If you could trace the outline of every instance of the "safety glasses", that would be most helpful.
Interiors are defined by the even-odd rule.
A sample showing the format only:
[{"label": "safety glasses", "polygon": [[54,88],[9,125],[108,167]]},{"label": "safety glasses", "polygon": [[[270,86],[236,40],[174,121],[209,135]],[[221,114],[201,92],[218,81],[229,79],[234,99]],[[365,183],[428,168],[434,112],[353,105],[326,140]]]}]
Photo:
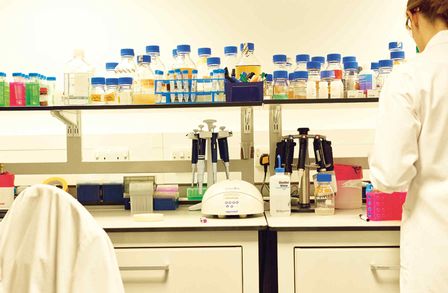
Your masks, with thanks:
[{"label": "safety glasses", "polygon": [[409,12],[406,16],[406,21],[405,25],[407,30],[411,31],[412,29],[412,21],[410,16],[409,13],[412,15],[418,12],[420,12],[420,8],[419,7],[409,10]]}]

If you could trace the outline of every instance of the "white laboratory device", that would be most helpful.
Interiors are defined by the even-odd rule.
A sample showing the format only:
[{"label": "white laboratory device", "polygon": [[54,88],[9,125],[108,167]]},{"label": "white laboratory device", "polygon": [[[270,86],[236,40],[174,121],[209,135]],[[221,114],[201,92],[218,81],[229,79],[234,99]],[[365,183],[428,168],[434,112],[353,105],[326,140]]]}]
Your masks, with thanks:
[{"label": "white laboratory device", "polygon": [[206,191],[202,201],[202,214],[208,216],[217,216],[221,218],[228,216],[236,216],[245,217],[249,215],[263,214],[264,210],[264,204],[262,196],[258,189],[253,185],[245,181],[239,180],[226,180],[213,185]]}]

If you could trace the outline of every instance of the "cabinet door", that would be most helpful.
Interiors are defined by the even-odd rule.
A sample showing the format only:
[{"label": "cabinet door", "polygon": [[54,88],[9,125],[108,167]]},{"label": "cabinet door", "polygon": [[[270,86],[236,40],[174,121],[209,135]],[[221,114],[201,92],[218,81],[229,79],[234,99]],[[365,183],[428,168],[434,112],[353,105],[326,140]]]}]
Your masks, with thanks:
[{"label": "cabinet door", "polygon": [[341,293],[359,292],[380,293],[399,293],[399,248],[295,248],[295,284],[296,292],[303,293],[313,292],[314,293],[324,292]]},{"label": "cabinet door", "polygon": [[196,247],[194,248],[136,248],[116,249],[116,253],[126,293],[159,292],[157,293],[174,292],[192,292],[199,293],[212,292],[216,293],[223,292],[242,292],[242,247],[234,247],[206,248]]}]

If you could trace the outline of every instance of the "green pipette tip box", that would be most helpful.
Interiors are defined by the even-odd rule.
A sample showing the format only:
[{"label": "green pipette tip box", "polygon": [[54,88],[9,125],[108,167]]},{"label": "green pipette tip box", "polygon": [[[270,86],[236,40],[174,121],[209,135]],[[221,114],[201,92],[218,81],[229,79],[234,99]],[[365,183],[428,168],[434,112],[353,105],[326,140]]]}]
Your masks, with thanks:
[{"label": "green pipette tip box", "polygon": [[205,186],[202,189],[202,193],[203,194],[199,193],[198,187],[193,187],[187,188],[187,196],[188,200],[195,201],[201,201],[207,189]]}]

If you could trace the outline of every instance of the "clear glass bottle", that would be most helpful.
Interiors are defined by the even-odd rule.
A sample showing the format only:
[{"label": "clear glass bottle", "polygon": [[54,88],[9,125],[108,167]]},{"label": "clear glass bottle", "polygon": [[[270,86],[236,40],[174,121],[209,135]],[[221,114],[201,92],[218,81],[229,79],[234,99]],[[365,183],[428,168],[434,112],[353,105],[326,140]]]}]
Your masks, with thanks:
[{"label": "clear glass bottle", "polygon": [[393,61],[393,68],[398,68],[398,67],[406,62],[405,59],[405,52],[403,51],[394,51],[390,53],[390,56]]},{"label": "clear glass bottle", "polygon": [[0,72],[0,107],[8,107],[10,104],[9,85],[6,78],[8,78],[7,77],[6,73],[2,72]]},{"label": "clear glass bottle", "polygon": [[225,56],[223,62],[223,67],[227,68],[229,72],[229,75],[234,76],[236,76],[236,67],[238,60],[237,54],[238,52],[237,46],[228,46],[224,47],[224,54]]},{"label": "clear glass bottle", "polygon": [[364,97],[369,97],[369,93],[371,96],[371,91],[375,89],[376,89],[375,74],[370,68],[370,66],[365,66],[361,72],[359,74],[359,81],[360,91],[362,91]]},{"label": "clear glass bottle", "polygon": [[208,76],[209,78],[211,74],[210,73],[217,69],[220,69],[221,61],[219,57],[210,57],[208,58],[207,59],[207,64]]},{"label": "clear glass bottle", "polygon": [[294,74],[295,79],[294,82],[294,93],[293,98],[296,99],[306,99],[307,97],[307,90],[308,72],[306,71],[296,71]]},{"label": "clear glass bottle", "polygon": [[105,64],[106,70],[105,78],[117,78],[117,74],[116,74],[115,70],[118,65],[118,63],[116,62],[109,62]]},{"label": "clear glass bottle", "polygon": [[326,70],[330,70],[334,71],[334,79],[337,79],[342,80],[342,71],[341,58],[342,58],[341,54],[337,53],[327,54],[327,60],[328,64],[327,65]]},{"label": "clear glass bottle", "polygon": [[56,77],[52,76],[48,76],[50,77],[47,77],[48,96],[48,104],[51,106],[55,105],[59,105],[59,102],[61,102],[57,100],[56,85]]},{"label": "clear glass bottle", "polygon": [[188,70],[188,78],[191,79],[192,73],[193,70],[196,69],[196,66],[190,57],[191,49],[190,45],[178,45],[177,48],[177,65],[176,69],[180,69],[181,71]]},{"label": "clear glass bottle", "polygon": [[312,63],[313,62],[317,62],[321,64],[321,68],[324,68],[325,66],[326,60],[324,56],[315,56],[311,58]]},{"label": "clear glass bottle", "polygon": [[288,92],[288,99],[294,99],[294,93],[295,77],[295,73],[289,73],[288,76],[289,85]]},{"label": "clear glass bottle", "polygon": [[273,75],[271,74],[266,74],[264,84],[264,99],[266,99],[267,100],[272,98],[273,92]]},{"label": "clear glass bottle", "polygon": [[88,103],[89,94],[89,90],[90,80],[93,75],[94,70],[92,66],[88,63],[86,61],[84,57],[84,51],[77,48],[74,52],[73,60],[72,58],[65,66],[64,75],[64,95],[65,103],[68,104],[80,105]]},{"label": "clear glass bottle", "polygon": [[288,71],[287,68],[287,56],[283,54],[275,54],[277,55],[273,55],[274,71],[280,70],[284,70]]},{"label": "clear glass bottle", "polygon": [[317,186],[315,192],[315,204],[316,202],[315,211],[315,215],[334,215],[335,211],[335,193],[331,185],[332,179],[331,174],[319,173],[317,176]]},{"label": "clear glass bottle", "polygon": [[198,61],[196,62],[198,73],[199,78],[209,77],[211,75],[209,74],[210,70],[208,69],[207,60],[211,55],[211,49],[206,47],[203,48],[199,48],[198,51]]},{"label": "clear glass bottle", "polygon": [[11,107],[15,107],[26,106],[25,85],[22,73],[17,72],[12,74],[13,80],[10,84],[10,105]]},{"label": "clear glass bottle", "polygon": [[393,62],[394,61],[386,59],[388,60],[380,60],[379,63],[379,72],[376,84],[377,86],[377,90],[381,91],[383,86],[391,72],[392,72],[393,66]]},{"label": "clear glass bottle", "polygon": [[118,89],[119,91],[118,82],[118,78],[106,78],[106,88],[104,98],[104,102],[107,104],[118,104]]},{"label": "clear glass bottle", "polygon": [[91,80],[91,85],[90,96],[89,100],[90,104],[104,104],[105,86],[105,78],[103,77],[92,77]]},{"label": "clear glass bottle", "polygon": [[358,67],[358,63],[356,62],[348,62],[344,64],[344,68],[345,84],[344,86],[345,90],[345,97],[348,98],[358,98],[360,86],[359,85]]},{"label": "clear glass bottle", "polygon": [[318,98],[321,99],[328,99],[330,96],[330,87],[331,83],[334,79],[334,71],[332,70],[325,70],[321,71],[321,82],[320,80],[319,85]]},{"label": "clear glass bottle", "polygon": [[155,87],[155,77],[151,67],[152,60],[149,55],[138,55],[137,60],[138,64],[135,76],[133,99],[133,104],[153,104],[156,102]]},{"label": "clear glass bottle", "polygon": [[172,52],[172,60],[169,67],[169,71],[166,73],[169,75],[171,70],[175,71],[177,64],[177,59],[178,55],[177,53],[177,49],[173,49]]},{"label": "clear glass bottle", "polygon": [[273,76],[274,80],[273,87],[273,99],[288,99],[288,91],[289,87],[288,78],[288,72],[285,70],[281,70],[277,71],[274,71]]},{"label": "clear glass bottle", "polygon": [[154,72],[157,70],[164,72],[165,72],[166,69],[165,66],[160,57],[160,47],[157,45],[149,45],[147,46],[146,47],[146,54],[150,56],[151,58],[151,67]]},{"label": "clear glass bottle", "polygon": [[164,94],[166,91],[165,85],[163,81],[164,72],[160,70],[155,70],[156,82],[156,91],[160,93],[156,95],[156,103],[166,103],[166,100]]},{"label": "clear glass bottle", "polygon": [[132,77],[120,77],[118,80],[119,85],[118,98],[119,104],[128,105],[132,104],[133,98],[133,91],[132,87],[133,81]]},{"label": "clear glass bottle", "polygon": [[261,76],[261,64],[258,60],[254,53],[255,48],[254,43],[242,43],[240,46],[240,50],[241,54],[236,67],[236,78],[239,79],[241,74],[244,72],[248,74],[252,72],[257,76]]},{"label": "clear glass bottle", "polygon": [[403,51],[403,44],[402,42],[392,41],[394,42],[389,42],[389,50],[390,52],[399,51]]},{"label": "clear glass bottle", "polygon": [[311,61],[307,63],[308,78],[307,87],[307,97],[311,99],[316,99],[318,96],[319,89],[320,75],[321,63],[315,61]]},{"label": "clear glass bottle", "polygon": [[137,66],[135,62],[134,57],[135,57],[134,50],[130,48],[125,48],[120,50],[121,59],[118,65],[116,66],[115,71],[118,77],[130,77],[135,78],[135,73]]},{"label": "clear glass bottle", "polygon": [[300,54],[296,55],[296,65],[297,65],[294,71],[296,72],[299,71],[307,71],[307,64],[310,60],[310,55],[306,54]]}]

